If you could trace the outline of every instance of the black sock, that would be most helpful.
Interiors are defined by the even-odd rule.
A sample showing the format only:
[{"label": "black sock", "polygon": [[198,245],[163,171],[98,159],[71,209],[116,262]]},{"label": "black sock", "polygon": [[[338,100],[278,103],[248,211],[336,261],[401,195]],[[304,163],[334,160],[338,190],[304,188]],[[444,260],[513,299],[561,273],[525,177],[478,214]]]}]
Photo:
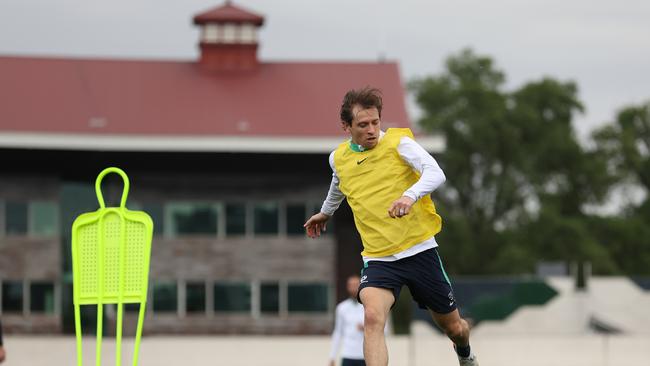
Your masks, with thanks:
[{"label": "black sock", "polygon": [[459,355],[461,357],[465,358],[469,357],[471,353],[470,347],[469,343],[466,347],[464,347],[456,345],[455,348],[457,355]]}]

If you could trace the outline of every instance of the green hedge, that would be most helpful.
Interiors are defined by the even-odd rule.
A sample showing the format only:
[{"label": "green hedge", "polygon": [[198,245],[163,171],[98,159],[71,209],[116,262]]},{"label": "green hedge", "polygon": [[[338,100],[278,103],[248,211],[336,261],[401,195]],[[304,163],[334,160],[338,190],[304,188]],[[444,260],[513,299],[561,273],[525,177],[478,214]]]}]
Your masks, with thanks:
[{"label": "green hedge", "polygon": [[503,320],[521,306],[528,305],[543,305],[555,296],[557,292],[542,281],[538,280],[529,280],[515,284],[511,292],[503,296],[493,297],[495,296],[485,296],[479,299],[470,306],[470,310],[474,323],[476,324],[484,320]]}]

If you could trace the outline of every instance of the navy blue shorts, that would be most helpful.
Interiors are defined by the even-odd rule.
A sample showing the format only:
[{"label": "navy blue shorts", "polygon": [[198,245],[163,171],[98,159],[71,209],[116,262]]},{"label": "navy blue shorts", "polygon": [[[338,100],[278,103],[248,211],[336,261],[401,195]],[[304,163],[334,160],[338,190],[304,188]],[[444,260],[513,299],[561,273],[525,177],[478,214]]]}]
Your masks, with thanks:
[{"label": "navy blue shorts", "polygon": [[[409,289],[413,298],[422,309],[430,309],[436,313],[443,314],[449,313],[457,308],[456,302],[451,285],[436,248],[432,248],[412,256],[390,262],[369,260],[365,265],[361,273],[361,282],[359,288],[359,295],[363,288],[368,287],[386,288],[392,291],[395,299],[398,299],[402,286],[406,285]],[[361,301],[358,294],[359,303]]]},{"label": "navy blue shorts", "polygon": [[349,359],[343,358],[342,361],[341,366],[366,366],[365,360],[361,359],[362,360],[354,359]]}]

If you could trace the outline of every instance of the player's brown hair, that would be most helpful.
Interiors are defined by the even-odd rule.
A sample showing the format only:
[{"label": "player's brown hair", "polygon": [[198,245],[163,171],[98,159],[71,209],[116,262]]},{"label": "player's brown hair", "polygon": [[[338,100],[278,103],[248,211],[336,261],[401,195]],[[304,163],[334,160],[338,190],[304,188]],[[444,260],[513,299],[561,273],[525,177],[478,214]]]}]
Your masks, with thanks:
[{"label": "player's brown hair", "polygon": [[345,95],[341,106],[340,117],[342,121],[351,126],[354,116],[351,111],[356,104],[366,109],[376,107],[381,118],[382,106],[383,105],[381,92],[379,89],[370,87],[364,87],[366,88],[349,90]]}]

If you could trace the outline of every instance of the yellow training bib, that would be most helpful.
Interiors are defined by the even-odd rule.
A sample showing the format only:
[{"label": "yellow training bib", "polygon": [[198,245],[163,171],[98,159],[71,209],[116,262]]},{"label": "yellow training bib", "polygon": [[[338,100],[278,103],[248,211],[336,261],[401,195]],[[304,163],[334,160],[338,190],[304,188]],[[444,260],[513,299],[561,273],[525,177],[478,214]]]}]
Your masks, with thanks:
[{"label": "yellow training bib", "polygon": [[379,257],[395,254],[407,249],[432,237],[441,230],[441,220],[429,195],[421,198],[413,205],[409,214],[400,218],[391,218],[388,213],[391,203],[402,196],[405,191],[419,180],[419,174],[398,155],[397,147],[404,136],[414,138],[409,128],[390,128],[374,148],[360,152],[352,150],[348,141],[339,145],[334,154],[334,164],[339,181],[339,188],[346,197],[353,212],[356,226],[361,236],[364,248],[362,256]]}]

